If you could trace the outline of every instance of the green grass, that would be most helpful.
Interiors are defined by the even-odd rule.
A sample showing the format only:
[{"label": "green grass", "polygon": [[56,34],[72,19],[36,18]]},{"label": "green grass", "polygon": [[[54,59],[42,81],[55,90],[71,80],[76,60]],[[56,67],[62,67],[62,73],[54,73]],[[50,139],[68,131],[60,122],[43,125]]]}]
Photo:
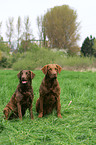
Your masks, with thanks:
[{"label": "green grass", "polygon": [[[0,70],[0,144],[3,145],[58,145],[95,145],[96,143],[96,84],[95,79],[96,81],[96,72],[92,73],[93,72],[81,72],[65,71],[61,71],[61,75],[58,75],[58,79],[61,89],[61,113],[63,118],[57,118],[57,116],[56,111],[53,111],[53,113],[42,118],[38,118],[35,108],[36,101],[39,96],[39,92],[38,92],[40,84],[44,76],[42,72],[40,71],[33,71],[36,75],[33,81],[34,96],[33,107],[34,120],[32,121],[29,116],[29,112],[27,111],[21,122],[18,118],[17,120],[7,121],[3,119],[3,113],[2,113],[5,106],[8,102],[15,90],[18,84],[18,79],[16,75],[17,75],[18,71],[6,70]],[[71,100],[73,101],[69,107],[68,105]]]}]

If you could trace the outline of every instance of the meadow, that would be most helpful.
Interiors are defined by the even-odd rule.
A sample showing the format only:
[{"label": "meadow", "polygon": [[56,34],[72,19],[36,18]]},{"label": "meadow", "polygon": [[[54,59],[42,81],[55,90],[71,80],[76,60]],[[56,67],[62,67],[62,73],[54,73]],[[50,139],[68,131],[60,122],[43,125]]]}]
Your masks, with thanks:
[{"label": "meadow", "polygon": [[[35,70],[33,71],[36,75],[32,83],[34,94],[33,108],[34,120],[31,120],[29,115],[29,111],[27,111],[21,122],[19,119],[8,121],[4,120],[3,115],[3,110],[6,105],[9,101],[17,86],[19,81],[17,77],[17,73],[20,71],[10,70],[0,70],[0,144],[3,145],[80,145],[95,145],[96,143],[96,81],[95,83],[96,77],[96,72],[82,72],[66,71],[62,70],[60,75],[59,73],[58,75],[58,79],[61,89],[61,96],[60,94],[61,102],[61,111],[62,119],[57,117],[56,111],[54,109],[53,113],[42,118],[38,118],[38,114],[36,112],[35,106],[37,98],[39,97],[39,87],[44,76],[42,72],[39,70]],[[72,102],[68,107],[68,105],[71,100]]]}]

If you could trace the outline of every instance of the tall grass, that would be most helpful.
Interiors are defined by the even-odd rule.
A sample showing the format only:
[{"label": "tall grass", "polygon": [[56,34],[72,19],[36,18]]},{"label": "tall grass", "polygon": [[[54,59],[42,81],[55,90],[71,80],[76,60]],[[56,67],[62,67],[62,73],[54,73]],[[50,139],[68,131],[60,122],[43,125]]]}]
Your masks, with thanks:
[{"label": "tall grass", "polygon": [[55,58],[58,57],[58,54],[54,55],[55,54],[47,49],[40,48],[42,49],[38,50],[35,50],[37,51],[33,50],[30,52],[23,53],[25,54],[20,58],[18,60],[14,65],[13,63],[13,68],[14,70],[27,69],[33,69],[31,70],[38,68],[39,68],[48,63],[53,63],[55,62]]},{"label": "tall grass", "polygon": [[71,56],[67,57],[63,57],[62,59],[60,58],[59,57],[56,61],[56,63],[58,63],[63,67],[66,69],[70,70],[74,70],[75,68],[75,70],[86,69],[94,67],[95,69],[96,65],[96,58],[92,57],[94,58],[83,57],[77,56],[72,57]]},{"label": "tall grass", "polygon": [[28,69],[34,70],[35,69],[39,69],[46,64],[51,63],[56,63],[60,65],[64,68],[68,70],[72,70],[76,69],[77,70],[82,69],[86,69],[90,67],[96,67],[96,58],[92,58],[76,56],[72,57],[67,56],[62,52],[54,52],[50,50],[42,48],[41,49],[37,48],[39,49],[33,49],[32,51],[28,52],[25,53],[21,55],[21,57],[16,61],[18,62],[14,63],[12,68],[15,70]]},{"label": "tall grass", "polygon": [[[96,82],[95,84],[96,76],[96,72],[92,73],[93,72],[81,72],[65,71],[61,71],[61,72],[60,76],[58,73],[58,79],[61,89],[61,96],[60,94],[61,102],[61,111],[62,119],[57,117],[56,111],[54,109],[53,113],[42,118],[38,118],[35,107],[36,101],[39,96],[39,87],[44,76],[42,72],[37,70],[33,71],[36,75],[32,83],[34,92],[33,111],[34,116],[34,120],[31,120],[29,116],[29,111],[27,111],[21,122],[19,119],[15,120],[9,121],[4,120],[3,115],[3,110],[6,104],[7,104],[15,90],[17,85],[19,81],[16,75],[17,75],[18,71],[8,70],[0,70],[0,144],[5,145],[60,145],[95,145],[96,143]],[[71,100],[73,101],[69,107],[68,105]]]}]

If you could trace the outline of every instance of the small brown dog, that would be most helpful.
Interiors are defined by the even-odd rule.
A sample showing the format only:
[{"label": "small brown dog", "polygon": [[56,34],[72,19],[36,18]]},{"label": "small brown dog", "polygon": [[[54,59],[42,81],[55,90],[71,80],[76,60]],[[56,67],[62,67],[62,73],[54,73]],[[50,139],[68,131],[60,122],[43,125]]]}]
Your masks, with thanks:
[{"label": "small brown dog", "polygon": [[31,119],[33,119],[32,106],[33,97],[34,97],[33,93],[33,89],[31,85],[32,83],[32,79],[33,79],[35,75],[32,71],[28,70],[23,70],[21,71],[17,74],[17,75],[19,79],[20,82],[19,85],[18,85],[16,90],[9,102],[4,109],[3,113],[5,114],[5,118],[6,120],[9,119],[9,120],[14,118],[18,118],[19,117],[22,121],[22,115],[23,117],[26,111],[28,107],[29,108],[30,114]]},{"label": "small brown dog", "polygon": [[42,69],[42,70],[45,75],[45,76],[40,86],[39,92],[40,94],[40,96],[36,103],[36,110],[39,114],[38,118],[39,117],[40,119],[43,115],[51,113],[54,108],[57,110],[57,116],[61,118],[62,118],[60,111],[61,107],[60,100],[60,87],[57,79],[57,75],[58,71],[60,73],[62,69],[61,66],[60,66],[56,64],[47,64],[49,65],[45,65]]}]

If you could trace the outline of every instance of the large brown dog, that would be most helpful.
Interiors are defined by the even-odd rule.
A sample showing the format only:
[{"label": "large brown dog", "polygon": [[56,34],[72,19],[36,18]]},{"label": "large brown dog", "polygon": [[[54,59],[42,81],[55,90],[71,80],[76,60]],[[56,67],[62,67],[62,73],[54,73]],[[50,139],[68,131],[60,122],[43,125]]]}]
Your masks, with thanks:
[{"label": "large brown dog", "polygon": [[28,107],[29,108],[30,114],[31,119],[33,119],[32,107],[32,103],[34,95],[33,94],[33,90],[31,85],[32,83],[32,79],[33,79],[35,75],[32,71],[27,70],[24,70],[20,71],[17,75],[20,81],[19,85],[18,85],[16,90],[9,102],[4,109],[3,113],[5,114],[5,118],[6,120],[9,119],[17,118],[19,117],[22,121],[22,115],[23,117],[26,111]]},{"label": "large brown dog", "polygon": [[43,115],[51,113],[54,108],[57,110],[57,116],[61,118],[62,118],[60,111],[61,107],[60,100],[60,87],[57,79],[57,75],[58,71],[60,73],[62,69],[59,65],[55,64],[47,64],[49,65],[45,65],[42,69],[42,70],[45,75],[45,76],[42,82],[39,90],[40,96],[36,103],[36,110],[39,114],[38,118],[39,117],[40,119]]}]

